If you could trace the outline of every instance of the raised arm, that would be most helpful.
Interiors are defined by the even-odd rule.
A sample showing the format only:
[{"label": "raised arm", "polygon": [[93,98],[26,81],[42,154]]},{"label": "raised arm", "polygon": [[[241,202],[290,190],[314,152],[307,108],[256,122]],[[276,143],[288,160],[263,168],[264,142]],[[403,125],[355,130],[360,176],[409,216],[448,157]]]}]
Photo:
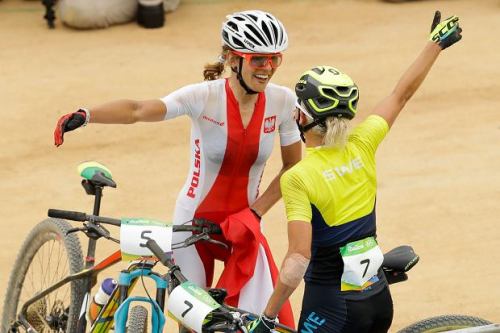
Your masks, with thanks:
[{"label": "raised arm", "polygon": [[129,124],[141,121],[148,122],[160,121],[164,119],[167,111],[165,104],[160,100],[153,100],[137,101],[124,99],[106,103],[89,109],[79,109],[78,111],[62,116],[57,123],[54,133],[54,142],[56,146],[62,145],[64,141],[64,133],[86,125],[88,123],[119,124]]},{"label": "raised arm", "polygon": [[402,76],[391,94],[381,101],[375,108],[372,113],[379,115],[385,119],[390,126],[391,126],[407,102],[413,95],[421,85],[441,51],[457,42],[461,39],[461,29],[458,22],[459,18],[455,16],[450,17],[444,21],[440,22],[441,15],[439,11],[436,11],[431,27],[431,32],[429,41],[416,59],[405,72]]}]

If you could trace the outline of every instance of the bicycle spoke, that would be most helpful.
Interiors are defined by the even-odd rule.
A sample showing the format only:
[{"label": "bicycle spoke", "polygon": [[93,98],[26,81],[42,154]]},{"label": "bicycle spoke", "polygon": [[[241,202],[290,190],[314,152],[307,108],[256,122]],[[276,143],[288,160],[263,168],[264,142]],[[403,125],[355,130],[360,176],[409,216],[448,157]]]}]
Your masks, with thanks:
[{"label": "bicycle spoke", "polygon": [[[55,270],[53,276],[53,282],[52,280],[51,285],[60,280],[61,276],[58,274],[58,270],[61,260],[62,260],[63,252],[61,248],[59,248],[59,253],[57,263],[57,267],[56,265]],[[58,297],[60,289],[57,289],[53,294],[54,303],[59,299]]]},{"label": "bicycle spoke", "polygon": [[[24,285],[29,287],[23,289],[23,293],[20,304],[32,297],[37,293],[56,283],[66,276],[70,274],[66,252],[64,247],[58,240],[52,239],[44,243],[35,254],[32,263],[26,275]],[[30,308],[33,307],[30,313],[30,323],[32,320],[40,332],[57,332],[57,330],[51,328],[46,321],[45,316],[61,316],[69,305],[71,288],[70,285],[65,285],[51,293],[42,299],[34,303]]]},{"label": "bicycle spoke", "polygon": [[[3,312],[9,314],[2,321],[14,319],[19,310],[27,301],[60,281],[73,272],[79,271],[83,268],[81,248],[79,241],[74,235],[68,235],[67,231],[72,227],[67,222],[59,220],[49,220],[39,223],[26,239],[18,256],[20,265],[14,269],[9,280],[9,284],[6,294],[12,301]],[[79,293],[77,283],[67,283],[49,293],[44,297],[33,302],[27,307],[26,318],[38,332],[48,332],[53,333],[74,332],[76,325],[78,309],[82,297]],[[22,328],[19,332],[23,332]]]}]

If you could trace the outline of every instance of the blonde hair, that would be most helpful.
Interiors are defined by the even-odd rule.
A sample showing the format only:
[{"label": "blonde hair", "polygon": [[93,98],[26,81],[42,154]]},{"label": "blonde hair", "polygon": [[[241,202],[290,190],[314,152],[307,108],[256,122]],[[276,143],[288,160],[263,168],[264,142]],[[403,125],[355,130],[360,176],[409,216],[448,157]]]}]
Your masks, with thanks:
[{"label": "blonde hair", "polygon": [[[347,142],[349,132],[349,128],[350,120],[346,118],[338,117],[328,117],[325,121],[325,127],[319,125],[312,128],[313,133],[322,137],[323,137],[323,144],[328,147],[340,148],[344,148]],[[309,117],[307,118],[312,121]]]},{"label": "blonde hair", "polygon": [[324,142],[325,146],[342,148],[346,145],[349,132],[349,128],[350,120],[346,118],[333,117],[329,117],[326,121],[326,132],[324,136]]},{"label": "blonde hair", "polygon": [[219,60],[215,63],[209,63],[205,64],[203,72],[204,80],[215,80],[220,78],[224,71],[226,62],[227,55],[231,49],[226,45],[223,45],[221,52],[219,56]]}]

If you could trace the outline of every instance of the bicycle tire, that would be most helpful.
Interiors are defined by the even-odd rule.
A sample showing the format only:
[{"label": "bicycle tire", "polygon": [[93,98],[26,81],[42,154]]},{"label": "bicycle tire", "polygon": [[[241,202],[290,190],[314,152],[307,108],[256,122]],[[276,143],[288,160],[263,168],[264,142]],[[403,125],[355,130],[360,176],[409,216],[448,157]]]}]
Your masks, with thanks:
[{"label": "bicycle tire", "polygon": [[143,333],[147,332],[148,323],[147,322],[148,316],[148,312],[146,308],[139,305],[135,305],[130,311],[128,320],[128,324],[127,333]]},{"label": "bicycle tire", "polygon": [[472,327],[483,326],[493,324],[486,320],[477,317],[462,315],[443,315],[425,319],[414,323],[409,326],[402,329],[397,333],[425,333],[446,332],[446,331],[462,329]]},{"label": "bicycle tire", "polygon": [[[46,219],[35,226],[25,239],[19,251],[13,268],[11,272],[4,302],[0,333],[9,333],[10,326],[17,318],[17,313],[24,302],[31,297],[68,275],[76,273],[83,269],[83,257],[79,239],[74,233],[68,235],[67,232],[72,226],[64,220],[56,219]],[[75,280],[65,285],[49,294],[29,307],[28,314],[28,320],[38,331],[49,332],[57,332],[61,330],[72,333],[76,328],[80,308],[83,300],[82,281]],[[46,319],[48,315],[52,316],[54,326],[60,325],[56,328],[51,328]]]}]

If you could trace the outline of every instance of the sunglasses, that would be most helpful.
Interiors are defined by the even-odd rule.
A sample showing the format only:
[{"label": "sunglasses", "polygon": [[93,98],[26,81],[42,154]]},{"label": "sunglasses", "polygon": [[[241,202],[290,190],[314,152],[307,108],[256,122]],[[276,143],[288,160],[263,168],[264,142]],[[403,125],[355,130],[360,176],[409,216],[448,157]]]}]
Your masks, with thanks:
[{"label": "sunglasses", "polygon": [[282,62],[282,53],[267,54],[263,54],[245,53],[235,51],[231,51],[232,53],[245,59],[250,66],[255,69],[262,69],[266,68],[269,64],[274,69],[280,66]]}]

